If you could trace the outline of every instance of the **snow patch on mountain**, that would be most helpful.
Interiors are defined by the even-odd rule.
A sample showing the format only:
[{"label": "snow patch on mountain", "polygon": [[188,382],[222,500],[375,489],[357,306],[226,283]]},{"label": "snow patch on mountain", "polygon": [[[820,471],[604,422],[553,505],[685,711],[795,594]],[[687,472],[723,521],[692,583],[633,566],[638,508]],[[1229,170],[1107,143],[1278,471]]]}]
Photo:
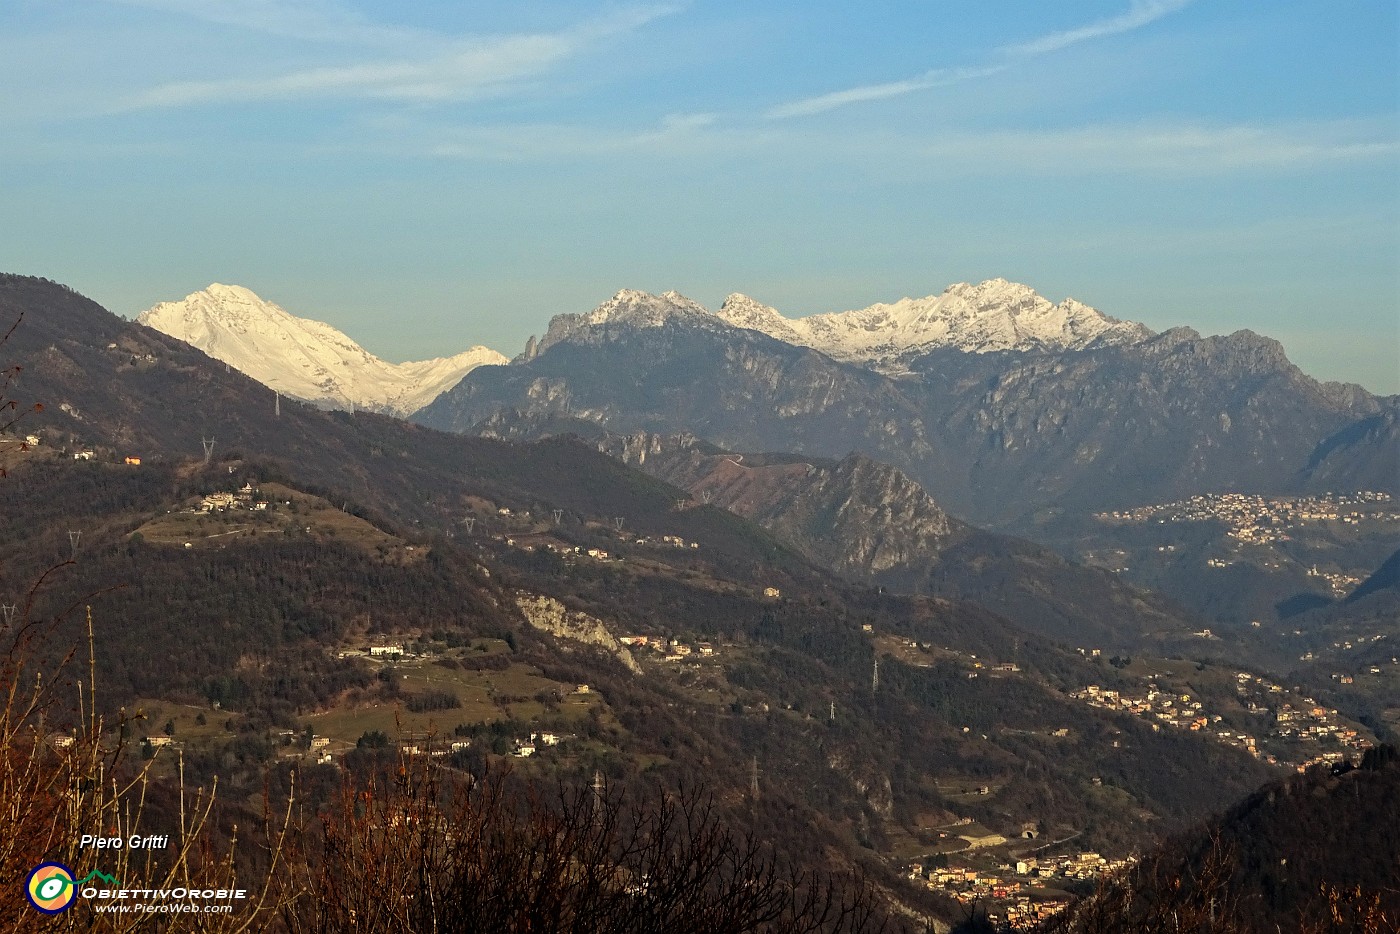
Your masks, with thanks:
[{"label": "snow patch on mountain", "polygon": [[478,366],[506,364],[507,357],[480,345],[450,357],[394,364],[376,357],[339,330],[323,322],[299,318],[241,286],[214,284],[179,301],[158,304],[137,316],[137,322],[188,343],[280,393],[327,408],[374,410],[403,417],[419,410]]},{"label": "snow patch on mountain", "polygon": [[674,291],[668,291],[658,295],[631,289],[623,289],[591,311],[583,314],[560,314],[551,319],[545,336],[538,344],[537,353],[542,353],[555,344],[567,340],[576,340],[587,337],[591,331],[619,326],[637,328],[659,327],[678,319],[703,326],[713,326],[716,322],[714,316],[699,304]]},{"label": "snow patch on mountain", "polygon": [[791,319],[743,294],[730,295],[715,316],[731,325],[764,333],[788,343],[810,347],[841,361],[859,363],[890,374],[904,372],[910,359],[938,348],[949,347],[976,354],[998,351],[1062,351],[1142,341],[1153,334],[1145,325],[1112,318],[1070,297],[1055,305],[1029,287],[998,278],[977,284],[961,283],[950,285],[941,295],[922,298],[904,298],[890,304],[877,304],[863,309]]}]

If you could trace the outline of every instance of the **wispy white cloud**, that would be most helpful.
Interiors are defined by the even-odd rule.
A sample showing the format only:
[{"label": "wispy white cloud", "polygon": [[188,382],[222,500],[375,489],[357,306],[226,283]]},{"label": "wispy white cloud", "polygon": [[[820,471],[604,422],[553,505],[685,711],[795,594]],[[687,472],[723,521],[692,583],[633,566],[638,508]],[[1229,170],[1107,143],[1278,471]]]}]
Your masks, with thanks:
[{"label": "wispy white cloud", "polygon": [[118,104],[117,111],[177,107],[209,103],[338,96],[424,102],[471,99],[543,71],[568,57],[577,45],[569,36],[543,34],[460,41],[452,49],[426,60],[399,60],[306,69],[268,77],[253,77],[167,83],[142,92]]},{"label": "wispy white cloud", "polygon": [[396,134],[398,142],[423,156],[490,161],[549,161],[622,155],[679,160],[725,158],[844,165],[863,172],[874,161],[884,179],[945,177],[1065,177],[1118,174],[1156,179],[1225,176],[1241,172],[1287,174],[1400,160],[1400,144],[1393,121],[1360,119],[1224,125],[1186,122],[1094,125],[1055,130],[968,131],[927,134],[894,131],[865,133],[856,138],[816,128],[798,129],[790,124],[725,120],[712,113],[668,115],[652,127],[609,129],[585,125],[544,124],[461,127],[412,140]]},{"label": "wispy white cloud", "polygon": [[[668,5],[623,10],[558,32],[463,38],[434,38],[427,43],[419,35],[409,48],[398,48],[398,54],[382,55],[375,61],[311,67],[269,76],[250,76],[164,83],[126,98],[111,108],[115,112],[191,106],[200,104],[316,98],[378,99],[422,103],[435,103],[470,100],[497,93],[541,75],[607,38],[631,32],[677,9]],[[183,4],[184,0],[142,0],[148,2]],[[269,10],[280,4],[266,3]]]},{"label": "wispy white cloud", "polygon": [[958,83],[970,79],[989,76],[1005,70],[1006,65],[993,65],[980,68],[932,70],[913,78],[877,84],[864,85],[799,100],[771,108],[765,114],[773,120],[813,115],[851,104],[896,97],[915,92]]},{"label": "wispy white cloud", "polygon": [[859,86],[801,99],[773,107],[765,113],[769,119],[784,119],[814,115],[852,104],[891,98],[989,76],[1005,71],[1017,61],[1036,57],[1086,41],[1117,35],[1141,28],[1188,5],[1193,0],[1134,0],[1130,8],[1122,14],[1068,30],[1048,34],[1026,42],[1004,46],[996,50],[1001,61],[977,67],[950,69],[934,69],[908,79]]},{"label": "wispy white cloud", "polygon": [[696,130],[713,125],[718,121],[718,115],[713,113],[696,113],[682,114],[667,114],[661,121],[661,129],[673,132],[682,132],[690,130]]},{"label": "wispy white cloud", "polygon": [[427,144],[408,143],[420,153],[437,158],[492,161],[524,161],[586,158],[624,154],[644,154],[651,157],[663,152],[692,157],[735,147],[750,147],[756,138],[752,133],[737,134],[730,128],[715,132],[718,115],[710,113],[678,113],[665,116],[655,126],[636,129],[607,130],[583,125],[545,124],[525,124],[460,127]]},{"label": "wispy white cloud", "polygon": [[1083,42],[1129,32],[1143,27],[1187,6],[1193,0],[1134,0],[1130,8],[1124,13],[1075,28],[1045,35],[1029,41],[1002,47],[999,51],[1012,57],[1032,57],[1056,51]]},{"label": "wispy white cloud", "polygon": [[1394,159],[1400,154],[1394,126],[1388,122],[1339,120],[1267,124],[1213,125],[1201,124],[1105,125],[1042,131],[1001,131],[947,134],[918,148],[922,156],[935,157],[943,170],[975,173],[1018,171],[1025,174],[1146,173],[1159,176],[1224,174],[1239,171],[1292,171]]},{"label": "wispy white cloud", "polygon": [[110,3],[187,17],[209,23],[257,32],[269,35],[318,42],[369,44],[398,43],[406,40],[431,38],[432,34],[425,31],[378,23],[331,0],[106,0]]}]

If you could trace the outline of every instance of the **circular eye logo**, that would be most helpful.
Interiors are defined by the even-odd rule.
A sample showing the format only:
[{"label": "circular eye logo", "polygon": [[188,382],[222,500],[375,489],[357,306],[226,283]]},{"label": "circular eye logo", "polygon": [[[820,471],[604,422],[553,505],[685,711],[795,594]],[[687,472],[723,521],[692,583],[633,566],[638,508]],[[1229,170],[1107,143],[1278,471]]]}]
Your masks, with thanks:
[{"label": "circular eye logo", "polygon": [[70,869],[61,863],[49,862],[35,867],[27,877],[25,891],[30,904],[39,911],[48,914],[58,914],[68,909],[76,898],[76,889],[74,875]]}]

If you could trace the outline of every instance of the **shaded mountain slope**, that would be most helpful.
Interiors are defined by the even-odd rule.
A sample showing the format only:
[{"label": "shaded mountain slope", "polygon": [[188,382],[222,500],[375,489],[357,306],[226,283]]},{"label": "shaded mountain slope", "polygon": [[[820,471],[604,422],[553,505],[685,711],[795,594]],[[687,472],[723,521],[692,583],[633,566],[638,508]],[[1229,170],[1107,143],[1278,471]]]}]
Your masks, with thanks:
[{"label": "shaded mountain slope", "polygon": [[1400,861],[1400,836],[1395,833],[1395,801],[1400,792],[1400,760],[1393,745],[1369,750],[1358,767],[1324,768],[1266,786],[1193,835],[1178,840],[1150,856],[1123,879],[1074,908],[1047,930],[1083,933],[1127,930],[1166,930],[1173,922],[1178,929],[1248,934],[1287,930],[1305,932],[1382,932],[1400,930],[1400,893],[1395,886],[1395,867]]},{"label": "shaded mountain slope", "polygon": [[1345,603],[1354,603],[1374,594],[1384,591],[1400,591],[1400,550],[1397,550],[1373,573],[1353,590],[1345,599]]},{"label": "shaded mountain slope", "polygon": [[1356,421],[1321,441],[1313,452],[1302,474],[1302,487],[1310,491],[1353,490],[1380,490],[1395,493],[1400,485],[1400,412],[1392,408]]},{"label": "shaded mountain slope", "polygon": [[0,276],[0,323],[23,319],[2,351],[23,369],[10,393],[20,404],[42,400],[43,412],[26,414],[14,431],[39,435],[39,453],[91,451],[102,461],[134,456],[161,462],[201,458],[204,439],[213,439],[215,460],[236,454],[276,464],[317,487],[332,489],[365,511],[393,514],[397,520],[441,531],[460,529],[472,495],[515,509],[563,509],[572,516],[629,517],[639,532],[681,529],[691,537],[704,538],[707,527],[729,544],[716,552],[751,559],[803,563],[751,528],[739,532],[723,514],[695,512],[674,517],[676,490],[629,469],[588,446],[564,439],[541,445],[520,445],[442,433],[381,415],[324,411],[283,400],[280,416],[274,415],[273,393],[261,384],[216,362],[188,344],[118,318],[74,292],[37,278]]},{"label": "shaded mountain slope", "polygon": [[1277,342],[1246,331],[1220,337],[1204,337],[1180,327],[1137,344],[1048,357],[1004,357],[1001,361],[941,352],[916,363],[931,396],[946,405],[945,433],[973,457],[968,472],[977,513],[1006,513],[1005,501],[1046,505],[1050,511],[1086,512],[1120,505],[1162,502],[1207,491],[1287,491],[1316,442],[1359,415],[1376,411],[1381,403],[1358,387],[1316,382],[1292,365]]},{"label": "shaded mountain slope", "polygon": [[583,436],[615,457],[689,492],[693,502],[724,508],[753,521],[817,563],[852,579],[907,593],[921,593],[971,601],[1007,617],[1028,630],[1076,645],[1141,648],[1144,644],[1184,638],[1201,627],[1200,622],[1159,595],[1126,585],[1107,571],[1082,567],[1030,542],[980,530],[948,515],[929,494],[901,471],[855,453],[839,460],[788,455],[727,452],[687,435],[671,437],[641,433],[625,436],[611,434],[593,423],[562,417],[534,419],[497,415],[475,429],[491,437],[539,438],[563,435]]},{"label": "shaded mountain slope", "polygon": [[500,411],[515,410],[529,416],[561,414],[598,423],[615,432],[691,433],[729,450],[782,450],[817,457],[841,457],[854,450],[905,471],[953,513],[978,524],[1028,529],[1054,514],[1126,507],[1210,490],[1290,488],[1320,440],[1383,407],[1381,402],[1358,387],[1318,383],[1290,364],[1278,343],[1248,332],[1205,338],[1181,328],[1131,344],[1057,353],[966,353],[945,348],[910,361],[911,377],[891,379],[744,328],[726,327],[713,316],[638,299],[628,308],[646,308],[648,315],[565,316],[537,355],[507,368],[479,369],[414,417],[426,425],[462,432]]}]

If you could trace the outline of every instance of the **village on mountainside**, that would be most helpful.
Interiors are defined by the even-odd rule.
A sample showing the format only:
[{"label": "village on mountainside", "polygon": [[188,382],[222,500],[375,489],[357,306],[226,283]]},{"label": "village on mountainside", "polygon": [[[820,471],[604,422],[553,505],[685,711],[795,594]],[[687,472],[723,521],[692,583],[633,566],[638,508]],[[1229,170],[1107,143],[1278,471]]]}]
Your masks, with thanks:
[{"label": "village on mountainside", "polygon": [[1365,490],[1347,494],[1329,493],[1306,496],[1290,497],[1240,493],[1203,494],[1183,500],[1128,509],[1095,513],[1094,518],[1104,522],[1155,523],[1159,524],[1214,521],[1227,525],[1229,537],[1242,542],[1262,543],[1289,540],[1289,532],[1307,523],[1320,522],[1339,522],[1345,525],[1355,525],[1364,521],[1400,521],[1400,509],[1389,508],[1394,500],[1388,493]]},{"label": "village on mountainside", "polygon": [[1082,851],[1055,856],[1036,856],[1045,846],[1018,857],[1001,859],[981,868],[949,864],[931,867],[917,861],[908,866],[908,877],[956,900],[962,905],[993,904],[986,917],[993,924],[1004,924],[1014,930],[1029,929],[1063,911],[1069,903],[1072,889],[1119,872],[1135,862],[1133,858],[1109,859],[1096,852]]},{"label": "village on mountainside", "polygon": [[1140,695],[1090,685],[1070,695],[1092,706],[1125,712],[1150,720],[1154,730],[1160,730],[1163,725],[1203,733],[1226,745],[1235,746],[1272,765],[1293,765],[1300,773],[1316,763],[1337,763],[1374,745],[1357,727],[1340,720],[1337,710],[1326,708],[1310,697],[1299,696],[1261,676],[1242,671],[1236,674],[1238,703],[1256,724],[1247,729],[1222,714],[1212,711],[1190,693],[1172,693],[1151,680]]}]

